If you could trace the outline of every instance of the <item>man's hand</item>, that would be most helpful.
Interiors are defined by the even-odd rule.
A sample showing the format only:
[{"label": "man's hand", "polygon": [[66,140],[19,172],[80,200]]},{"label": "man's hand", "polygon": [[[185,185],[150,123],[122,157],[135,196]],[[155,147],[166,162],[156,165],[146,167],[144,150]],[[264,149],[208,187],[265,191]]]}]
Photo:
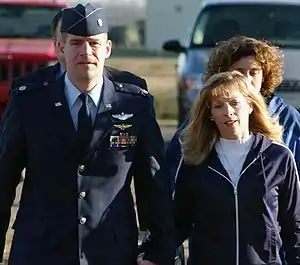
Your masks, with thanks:
[{"label": "man's hand", "polygon": [[151,262],[147,260],[139,260],[137,264],[140,265],[156,265],[156,264]]}]

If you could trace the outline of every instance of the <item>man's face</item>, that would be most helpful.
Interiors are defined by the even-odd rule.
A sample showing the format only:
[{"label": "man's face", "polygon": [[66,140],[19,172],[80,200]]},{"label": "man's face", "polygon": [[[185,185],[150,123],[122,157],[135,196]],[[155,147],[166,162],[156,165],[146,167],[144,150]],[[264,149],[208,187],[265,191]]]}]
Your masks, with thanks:
[{"label": "man's face", "polygon": [[110,56],[111,52],[111,42],[108,38],[106,32],[98,35],[87,37],[78,36],[70,34],[66,34],[65,42],[59,41],[58,46],[63,55],[66,62],[66,68],[69,75],[76,76],[77,79],[89,79],[89,80],[97,78],[103,74],[103,69],[105,60]]}]

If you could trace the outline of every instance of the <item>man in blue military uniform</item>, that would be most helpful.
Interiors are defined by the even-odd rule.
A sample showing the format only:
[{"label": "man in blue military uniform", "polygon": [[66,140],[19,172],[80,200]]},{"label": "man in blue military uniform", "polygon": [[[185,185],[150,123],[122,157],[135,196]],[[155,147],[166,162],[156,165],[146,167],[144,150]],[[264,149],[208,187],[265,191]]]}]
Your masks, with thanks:
[{"label": "man in blue military uniform", "polygon": [[135,170],[135,179],[142,183],[147,183],[147,188],[140,186],[139,192],[146,194],[147,225],[151,235],[146,247],[143,259],[138,261],[140,265],[154,264],[163,265],[172,264],[175,248],[173,241],[173,225],[171,209],[171,197],[170,178],[165,164],[163,139],[155,117],[153,106],[153,97],[144,90],[136,86],[123,83],[114,83],[103,76],[104,60],[110,56],[111,44],[107,37],[107,23],[103,9],[94,9],[89,3],[85,6],[79,4],[74,8],[64,9],[61,28],[63,41],[59,43],[59,47],[66,61],[66,74],[56,81],[44,84],[45,90],[37,83],[21,87],[13,94],[1,125],[0,144],[0,251],[3,252],[5,238],[10,216],[10,209],[13,201],[21,170],[27,168],[20,205],[14,227],[15,231],[8,265],[132,265],[137,264],[138,249],[137,242],[138,232],[133,199],[130,188],[131,178],[131,170]]},{"label": "man in blue military uniform", "polygon": [[[46,82],[50,82],[54,81],[64,74],[66,68],[65,63],[64,56],[58,49],[57,43],[61,40],[61,34],[60,29],[61,25],[62,9],[52,19],[51,27],[53,43],[59,61],[55,64],[50,66],[44,67],[32,72],[13,80],[11,87],[10,92],[16,91],[18,87],[28,84],[38,82],[42,83]],[[123,70],[118,69],[114,67],[108,66],[104,66],[103,75],[109,79],[114,81],[127,83],[136,85],[148,91],[148,88],[146,80],[130,72]],[[147,229],[147,219],[145,213],[145,208],[143,204],[145,192],[138,192],[142,189],[137,188],[136,196],[138,197],[138,206],[139,227],[143,230]],[[143,185],[147,188],[147,183],[143,182],[139,182],[139,178],[134,184],[139,186]],[[24,180],[25,172],[24,170],[22,173],[22,180]],[[134,169],[131,174],[135,175]]]}]

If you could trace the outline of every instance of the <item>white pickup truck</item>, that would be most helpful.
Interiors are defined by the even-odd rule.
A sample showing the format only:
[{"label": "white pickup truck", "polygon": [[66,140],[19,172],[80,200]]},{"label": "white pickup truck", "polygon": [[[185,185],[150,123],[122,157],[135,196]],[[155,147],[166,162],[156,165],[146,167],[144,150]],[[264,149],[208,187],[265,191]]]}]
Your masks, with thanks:
[{"label": "white pickup truck", "polygon": [[285,67],[284,80],[281,85],[275,92],[282,97],[290,104],[299,109],[300,107],[300,0],[204,0],[199,8],[199,14],[194,24],[192,32],[187,38],[187,42],[183,44],[176,40],[167,41],[163,46],[164,50],[175,52],[179,54],[177,68],[179,116],[179,123],[185,119],[187,108],[187,92],[200,82],[200,77],[208,58],[211,48],[214,47],[216,42],[227,39],[235,35],[242,35],[259,38],[263,38],[272,42],[282,48],[284,55]]}]

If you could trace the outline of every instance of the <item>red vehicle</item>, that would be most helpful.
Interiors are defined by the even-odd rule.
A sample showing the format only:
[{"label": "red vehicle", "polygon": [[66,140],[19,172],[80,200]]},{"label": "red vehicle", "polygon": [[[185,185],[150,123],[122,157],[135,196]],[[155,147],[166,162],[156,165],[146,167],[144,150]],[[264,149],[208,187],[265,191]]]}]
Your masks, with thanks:
[{"label": "red vehicle", "polygon": [[15,0],[0,0],[0,118],[2,115],[9,96],[9,89],[12,79],[25,74],[38,68],[53,64],[57,59],[52,42],[51,25],[52,19],[58,11],[67,6],[67,2],[40,0],[33,1]]}]

